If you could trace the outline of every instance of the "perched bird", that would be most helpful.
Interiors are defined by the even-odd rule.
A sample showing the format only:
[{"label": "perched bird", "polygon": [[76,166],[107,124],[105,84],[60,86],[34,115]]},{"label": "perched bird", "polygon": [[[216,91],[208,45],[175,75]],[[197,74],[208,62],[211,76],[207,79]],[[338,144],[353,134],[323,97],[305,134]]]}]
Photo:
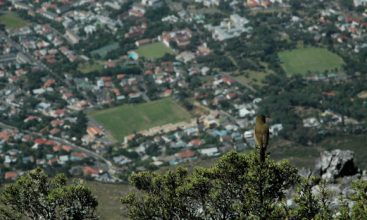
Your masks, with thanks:
[{"label": "perched bird", "polygon": [[255,140],[257,144],[260,148],[260,161],[263,162],[265,161],[265,153],[267,149],[269,141],[269,128],[267,124],[266,123],[266,116],[265,116],[261,114],[257,116],[256,121],[254,132],[255,134]]}]

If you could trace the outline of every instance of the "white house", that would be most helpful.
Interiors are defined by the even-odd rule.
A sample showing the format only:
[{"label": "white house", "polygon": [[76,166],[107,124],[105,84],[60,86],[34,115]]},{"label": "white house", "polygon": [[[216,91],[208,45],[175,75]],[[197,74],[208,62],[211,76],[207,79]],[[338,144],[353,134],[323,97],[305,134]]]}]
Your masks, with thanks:
[{"label": "white house", "polygon": [[244,137],[247,138],[252,138],[254,135],[254,130],[250,130],[245,132],[244,133]]},{"label": "white house", "polygon": [[243,108],[239,110],[239,116],[241,117],[245,117],[249,115],[251,116],[251,115],[255,114],[255,111],[253,110],[249,111],[247,108]]},{"label": "white house", "polygon": [[213,156],[219,155],[218,149],[215,147],[214,148],[202,149],[199,150],[199,151],[202,155]]}]

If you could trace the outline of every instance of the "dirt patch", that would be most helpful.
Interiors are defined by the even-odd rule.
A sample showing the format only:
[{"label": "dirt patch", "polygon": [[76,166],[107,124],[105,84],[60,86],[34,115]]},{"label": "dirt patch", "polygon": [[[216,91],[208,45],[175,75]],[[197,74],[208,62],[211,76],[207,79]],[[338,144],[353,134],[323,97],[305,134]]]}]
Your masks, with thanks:
[{"label": "dirt patch", "polygon": [[152,122],[150,118],[149,119],[146,115],[142,115],[144,116],[141,116],[146,122],[151,123]]}]

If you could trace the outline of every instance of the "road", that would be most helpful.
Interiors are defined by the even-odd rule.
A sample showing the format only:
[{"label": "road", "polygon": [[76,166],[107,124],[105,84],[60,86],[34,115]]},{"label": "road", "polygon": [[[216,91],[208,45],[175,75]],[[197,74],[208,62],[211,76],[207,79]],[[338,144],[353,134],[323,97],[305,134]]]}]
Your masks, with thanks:
[{"label": "road", "polygon": [[257,91],[251,86],[245,83],[238,80],[234,77],[223,72],[220,72],[219,75],[227,77],[230,79],[233,79],[237,81],[237,83],[241,84],[242,85],[255,92]]}]

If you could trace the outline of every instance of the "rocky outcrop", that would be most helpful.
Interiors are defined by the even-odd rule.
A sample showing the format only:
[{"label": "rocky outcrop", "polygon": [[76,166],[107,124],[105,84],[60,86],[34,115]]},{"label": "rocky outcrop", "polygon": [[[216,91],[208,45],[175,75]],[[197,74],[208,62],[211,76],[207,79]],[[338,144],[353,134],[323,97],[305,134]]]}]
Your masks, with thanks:
[{"label": "rocky outcrop", "polygon": [[324,151],[320,153],[320,157],[316,161],[315,167],[312,173],[312,175],[327,181],[330,183],[334,183],[337,178],[346,176],[350,176],[356,174],[358,170],[354,164],[354,152],[348,150],[344,151],[340,150],[334,150],[330,152]]},{"label": "rocky outcrop", "polygon": [[[334,150],[330,152],[326,151],[320,152],[320,158],[316,159],[315,167],[312,171],[310,168],[299,170],[298,174],[302,177],[308,178],[311,176],[315,176],[318,178],[317,181],[321,180],[325,180],[328,182],[327,189],[331,194],[330,203],[330,209],[335,210],[342,206],[338,199],[341,195],[343,197],[343,201],[347,201],[347,202],[350,207],[354,204],[348,198],[356,193],[351,187],[351,183],[357,180],[362,179],[367,181],[367,171],[361,171],[355,166],[354,161],[354,152],[348,150],[344,151],[340,150]],[[293,187],[285,191],[287,202],[287,207],[295,207],[296,205],[293,200],[293,196],[296,192],[296,187]],[[312,192],[314,195],[318,195],[320,189],[318,185],[316,185],[312,188]]]}]

